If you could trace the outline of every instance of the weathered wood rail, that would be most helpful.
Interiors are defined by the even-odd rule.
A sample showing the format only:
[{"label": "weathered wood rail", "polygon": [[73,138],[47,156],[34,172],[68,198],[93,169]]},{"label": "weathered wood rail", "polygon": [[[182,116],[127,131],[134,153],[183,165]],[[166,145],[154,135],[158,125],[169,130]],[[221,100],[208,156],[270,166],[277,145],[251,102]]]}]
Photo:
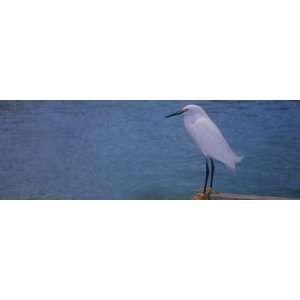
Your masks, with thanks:
[{"label": "weathered wood rail", "polygon": [[[214,192],[210,194],[207,200],[293,200],[290,198],[285,198],[270,196],[250,195],[235,194],[225,193],[218,193]],[[197,193],[197,194],[193,196],[193,200],[205,200],[201,198],[201,197],[200,193]]]}]

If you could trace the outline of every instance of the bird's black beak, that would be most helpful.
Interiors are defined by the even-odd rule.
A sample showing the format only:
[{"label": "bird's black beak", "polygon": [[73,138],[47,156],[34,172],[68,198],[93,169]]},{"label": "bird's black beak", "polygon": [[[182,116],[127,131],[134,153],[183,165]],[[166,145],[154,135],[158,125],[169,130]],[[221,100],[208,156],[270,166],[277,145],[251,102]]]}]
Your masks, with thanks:
[{"label": "bird's black beak", "polygon": [[181,110],[179,111],[178,111],[174,113],[170,114],[164,117],[167,118],[168,118],[179,115],[185,112],[185,110]]}]

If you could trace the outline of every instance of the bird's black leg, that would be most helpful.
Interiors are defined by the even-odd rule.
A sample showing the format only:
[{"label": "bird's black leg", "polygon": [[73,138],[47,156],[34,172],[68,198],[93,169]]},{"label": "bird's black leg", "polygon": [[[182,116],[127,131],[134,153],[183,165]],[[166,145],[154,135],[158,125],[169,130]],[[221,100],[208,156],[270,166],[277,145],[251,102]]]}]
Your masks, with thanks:
[{"label": "bird's black leg", "polygon": [[215,168],[213,159],[211,158],[210,157],[211,169],[211,175],[210,186],[211,190],[213,186],[214,172]]},{"label": "bird's black leg", "polygon": [[205,178],[205,182],[204,186],[203,193],[206,194],[207,182],[208,182],[209,172],[209,165],[207,159],[205,158],[206,165]]}]

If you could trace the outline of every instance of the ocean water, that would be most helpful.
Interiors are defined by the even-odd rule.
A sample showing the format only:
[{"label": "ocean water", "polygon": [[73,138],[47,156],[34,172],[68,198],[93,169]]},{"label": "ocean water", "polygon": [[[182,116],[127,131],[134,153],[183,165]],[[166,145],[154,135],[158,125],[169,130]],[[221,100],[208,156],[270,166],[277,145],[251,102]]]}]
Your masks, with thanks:
[{"label": "ocean water", "polygon": [[167,119],[163,117],[191,103],[202,105],[212,119],[219,127],[234,151],[245,157],[233,172],[220,163],[216,163],[215,190],[224,192],[269,195],[300,198],[300,101],[61,101],[0,101],[0,199],[190,199],[201,186],[204,178],[204,159],[199,150],[185,130],[181,117]]}]

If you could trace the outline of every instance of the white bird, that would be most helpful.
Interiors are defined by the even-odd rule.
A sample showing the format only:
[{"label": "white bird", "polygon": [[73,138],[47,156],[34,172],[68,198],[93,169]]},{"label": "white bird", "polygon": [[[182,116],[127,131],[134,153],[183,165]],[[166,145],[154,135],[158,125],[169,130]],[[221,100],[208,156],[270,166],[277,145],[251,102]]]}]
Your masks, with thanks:
[{"label": "white bird", "polygon": [[211,166],[211,174],[209,192],[210,194],[212,192],[214,173],[214,159],[223,163],[230,168],[234,170],[237,163],[243,158],[235,154],[219,129],[209,117],[202,107],[195,105],[188,105],[179,111],[166,116],[166,118],[178,115],[183,114],[185,128],[192,137],[202,152],[205,157],[206,165],[206,170],[204,187],[201,196],[204,200],[206,196],[207,183],[209,175],[209,167],[208,160],[210,160]]}]

